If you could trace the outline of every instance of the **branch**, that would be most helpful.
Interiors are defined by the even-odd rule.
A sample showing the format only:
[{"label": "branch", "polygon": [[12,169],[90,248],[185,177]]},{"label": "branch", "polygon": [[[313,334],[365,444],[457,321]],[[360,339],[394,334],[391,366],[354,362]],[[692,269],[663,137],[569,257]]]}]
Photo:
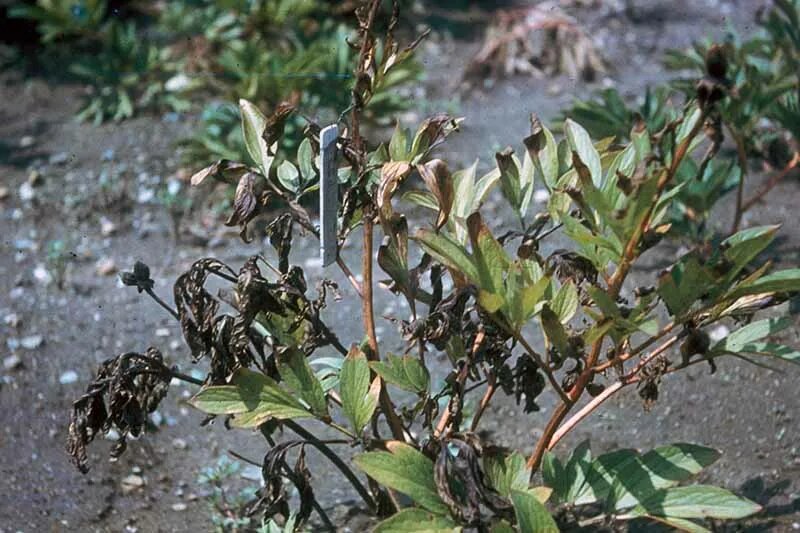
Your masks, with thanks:
[{"label": "branch", "polygon": [[771,177],[753,196],[743,203],[742,207],[742,211],[746,211],[750,209],[768,193],[784,178],[795,168],[800,164],[800,153],[795,152],[793,157],[789,163],[780,171]]},{"label": "branch", "polygon": [[[704,110],[693,128],[676,149],[671,163],[668,169],[663,171],[657,183],[657,188],[652,201],[640,225],[636,228],[626,244],[621,260],[609,283],[608,293],[612,301],[616,299],[632,264],[636,257],[640,241],[648,227],[654,210],[666,187],[674,177],[682,161],[688,152],[692,142],[702,128],[707,114]],[[580,374],[574,386],[569,393],[570,403],[561,403],[556,409],[547,424],[542,435],[527,462],[527,467],[531,469],[532,473],[538,470],[542,458],[559,426],[571,408],[581,395],[594,375],[594,368],[597,363],[605,337],[603,334],[593,344],[586,360],[585,370]]]}]

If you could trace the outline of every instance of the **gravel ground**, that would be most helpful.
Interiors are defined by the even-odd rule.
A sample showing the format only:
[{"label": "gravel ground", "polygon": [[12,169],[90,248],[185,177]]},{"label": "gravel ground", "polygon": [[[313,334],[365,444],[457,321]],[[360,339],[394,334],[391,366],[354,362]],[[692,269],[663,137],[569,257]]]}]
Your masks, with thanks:
[{"label": "gravel ground", "polygon": [[[258,460],[265,451],[259,436],[216,426],[198,428],[202,416],[184,404],[192,389],[173,386],[157,417],[155,432],[132,444],[119,462],[108,462],[109,442],[98,442],[90,448],[92,471],[83,477],[69,463],[63,450],[69,403],[81,393],[98,362],[118,352],[156,346],[188,372],[192,367],[175,323],[153,303],[119,286],[114,272],[142,259],[152,266],[157,292],[170,300],[171,282],[197,258],[211,255],[236,264],[262,247],[239,243],[234,232],[219,232],[211,217],[195,215],[183,225],[193,231],[177,244],[170,233],[171,221],[158,205],[157,191],[182,174],[174,142],[193,130],[194,116],[146,116],[122,123],[93,126],[73,122],[80,88],[51,85],[7,71],[0,79],[0,187],[8,193],[0,202],[0,359],[0,491],[0,531],[197,531],[211,528],[205,487],[196,482],[202,468],[231,448]],[[766,506],[765,516],[737,527],[758,530],[787,531],[800,528],[800,459],[796,376],[725,361],[713,377],[703,367],[666,380],[660,402],[647,413],[633,390],[619,395],[558,447],[559,454],[590,436],[596,453],[615,447],[647,447],[686,440],[720,448],[725,455],[700,479],[734,489]],[[467,118],[462,132],[451,138],[443,152],[447,159],[467,165],[479,156],[487,165],[495,148],[518,142],[527,132],[530,111],[549,118],[569,100],[605,84],[622,86],[627,97],[668,76],[655,60],[668,47],[683,46],[705,35],[720,36],[730,25],[745,33],[750,29],[756,1],[640,2],[636,23],[607,8],[578,10],[578,17],[596,36],[615,70],[597,84],[586,85],[577,80],[517,77],[460,97],[459,112]],[[426,109],[450,102],[464,66],[478,43],[439,38],[425,47],[424,58],[429,74],[423,90]],[[770,203],[751,210],[745,222],[749,225],[783,222],[782,238],[772,252],[778,263],[798,265],[800,245],[795,208],[800,188],[796,180],[783,183],[770,195]],[[543,414],[520,415],[510,399],[498,398],[485,418],[485,426],[497,441],[529,451],[554,403],[545,401]],[[359,340],[358,304],[337,272],[321,271],[312,242],[297,242],[292,260],[308,269],[309,285],[324,275],[339,280],[345,297],[327,311],[345,343]],[[364,528],[354,495],[327,471],[326,463],[312,453],[310,460],[316,490],[327,509],[353,529]],[[402,346],[390,322],[379,323],[383,351],[399,351]],[[59,240],[70,253],[60,287],[57,264],[47,252]],[[377,303],[378,313],[404,316],[405,308],[380,291]],[[347,263],[356,264],[357,241],[344,253]],[[494,198],[488,206],[501,221],[505,212]],[[722,206],[717,221],[724,228],[732,215]],[[651,259],[653,268],[668,258],[669,251]],[[797,327],[783,340],[798,344]],[[652,271],[638,270],[633,276],[652,276]]]}]

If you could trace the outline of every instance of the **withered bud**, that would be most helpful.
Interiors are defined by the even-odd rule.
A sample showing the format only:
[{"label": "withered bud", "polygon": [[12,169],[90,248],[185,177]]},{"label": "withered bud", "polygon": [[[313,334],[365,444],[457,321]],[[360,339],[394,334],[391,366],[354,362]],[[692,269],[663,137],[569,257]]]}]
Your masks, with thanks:
[{"label": "withered bud", "polygon": [[694,329],[689,329],[686,338],[680,348],[681,355],[685,364],[692,355],[705,355],[710,345],[710,337],[704,330]]},{"label": "withered bud", "polygon": [[728,67],[727,57],[723,46],[718,44],[714,44],[707,51],[705,59],[705,65],[707,74],[713,78],[720,79],[720,80],[725,79]]},{"label": "withered bud", "polygon": [[590,396],[595,397],[602,393],[605,389],[605,385],[594,383],[590,383],[586,386],[586,390]]},{"label": "withered bud", "polygon": [[139,293],[152,289],[154,285],[154,281],[150,277],[150,270],[148,266],[141,261],[137,261],[134,265],[132,271],[121,272],[119,276],[123,284],[127,286],[136,286]]}]

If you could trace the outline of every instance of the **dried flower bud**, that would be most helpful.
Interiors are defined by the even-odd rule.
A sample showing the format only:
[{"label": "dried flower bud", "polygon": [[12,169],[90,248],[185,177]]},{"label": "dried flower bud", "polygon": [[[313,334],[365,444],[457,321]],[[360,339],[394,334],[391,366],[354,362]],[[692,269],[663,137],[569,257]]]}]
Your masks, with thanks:
[{"label": "dried flower bud", "polygon": [[705,61],[706,72],[710,77],[722,80],[725,79],[727,71],[728,64],[724,48],[718,44],[713,44],[708,50],[706,54]]},{"label": "dried flower bud", "polygon": [[121,272],[119,276],[123,284],[127,286],[136,286],[139,292],[147,291],[152,289],[154,285],[154,281],[150,277],[150,270],[148,266],[141,261],[137,261],[134,265],[132,271]]}]

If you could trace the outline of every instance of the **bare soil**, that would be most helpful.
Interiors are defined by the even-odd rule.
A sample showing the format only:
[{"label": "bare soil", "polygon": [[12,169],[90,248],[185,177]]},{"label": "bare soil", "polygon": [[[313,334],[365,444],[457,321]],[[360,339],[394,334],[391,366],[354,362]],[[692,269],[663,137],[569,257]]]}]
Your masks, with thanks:
[{"label": "bare soil", "polygon": [[[97,261],[110,260],[121,270],[140,258],[152,267],[157,292],[169,301],[172,281],[198,257],[214,256],[235,264],[265,248],[257,241],[248,246],[238,241],[234,232],[218,233],[216,221],[195,214],[183,223],[196,234],[174,242],[170,220],[156,199],[147,198],[182,169],[174,142],[192,131],[196,116],[145,116],[119,124],[94,126],[73,121],[82,89],[26,78],[14,71],[0,76],[0,185],[11,192],[0,204],[0,318],[0,358],[19,356],[22,366],[0,370],[0,531],[203,531],[212,528],[204,487],[196,483],[201,470],[230,448],[259,461],[266,449],[260,436],[215,425],[199,428],[202,416],[184,404],[192,389],[184,386],[172,387],[151,433],[134,443],[117,463],[107,461],[110,443],[102,440],[90,447],[92,471],[82,476],[69,462],[64,449],[69,405],[80,395],[99,361],[119,352],[157,346],[187,373],[192,366],[175,323],[152,302],[119,285],[115,276],[98,274]],[[800,402],[795,371],[779,373],[726,360],[712,377],[704,367],[665,380],[660,401],[647,413],[633,389],[612,400],[556,449],[561,455],[582,439],[590,438],[596,454],[615,447],[647,448],[670,442],[693,442],[720,448],[724,457],[700,479],[730,488],[766,506],[762,516],[732,528],[751,531],[788,531],[800,528],[800,427],[795,419]],[[572,10],[596,37],[614,70],[605,77],[633,98],[647,85],[669,77],[657,61],[666,48],[685,46],[703,36],[722,37],[730,26],[745,34],[751,31],[757,2],[746,0],[675,0],[671,2],[635,2],[639,9],[634,21],[612,6]],[[579,80],[516,77],[461,97],[459,113],[467,118],[462,132],[451,138],[443,154],[464,166],[480,156],[487,168],[497,147],[521,145],[531,111],[550,118],[574,97],[587,94],[604,83],[585,84]],[[423,57],[429,73],[423,89],[425,113],[451,101],[463,68],[480,43],[439,37],[426,46]],[[783,223],[782,238],[769,253],[781,265],[798,265],[800,253],[796,207],[800,192],[798,180],[786,180],[746,216],[746,225]],[[530,451],[554,402],[543,401],[543,413],[522,416],[511,399],[497,398],[483,424],[496,442]],[[292,259],[307,269],[310,284],[325,275],[339,281],[345,298],[329,307],[328,315],[345,343],[361,340],[358,304],[338,273],[320,269],[314,242],[297,240]],[[356,498],[321,457],[312,454],[310,461],[316,491],[324,506],[350,530],[365,527]],[[48,243],[61,240],[70,252],[63,289],[44,280],[39,267],[51,268]],[[399,351],[403,347],[391,323],[382,320],[379,327],[383,351]],[[405,309],[380,291],[377,313],[404,316]],[[650,259],[651,268],[636,271],[634,276],[652,276],[675,248]],[[730,201],[725,202],[714,219],[721,229],[730,225]],[[144,486],[128,491],[120,481],[135,473],[143,478]],[[24,186],[33,171],[40,173],[30,200]],[[117,226],[113,234],[101,234],[103,217]],[[346,262],[356,265],[356,244],[345,252]],[[798,345],[798,328],[792,328],[784,341]],[[503,219],[502,204],[493,199],[488,205]],[[752,175],[748,187],[754,189],[763,178]],[[71,383],[67,371],[77,372],[78,380]]]}]

